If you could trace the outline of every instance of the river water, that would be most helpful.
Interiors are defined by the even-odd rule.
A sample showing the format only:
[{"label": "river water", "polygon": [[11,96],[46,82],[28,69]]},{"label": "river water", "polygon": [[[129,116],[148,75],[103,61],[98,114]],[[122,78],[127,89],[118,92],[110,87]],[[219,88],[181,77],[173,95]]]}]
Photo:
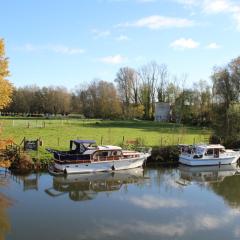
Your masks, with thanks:
[{"label": "river water", "polygon": [[0,175],[0,240],[52,240],[107,239],[149,239],[200,239],[240,239],[240,176],[236,167],[230,165],[221,167],[192,167],[180,166],[176,168],[140,169],[111,173],[69,175],[65,177],[55,177],[45,173],[17,176],[12,175],[1,170]]}]

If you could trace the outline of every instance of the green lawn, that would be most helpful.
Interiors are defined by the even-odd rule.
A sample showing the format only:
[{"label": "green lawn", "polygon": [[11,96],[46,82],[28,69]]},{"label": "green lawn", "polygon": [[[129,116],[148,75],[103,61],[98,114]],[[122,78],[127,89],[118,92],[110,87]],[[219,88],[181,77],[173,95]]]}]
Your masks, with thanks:
[{"label": "green lawn", "polygon": [[180,143],[191,144],[205,141],[211,132],[209,129],[205,129],[194,127],[183,126],[178,124],[166,123],[159,123],[148,121],[113,121],[66,119],[62,120],[40,119],[0,118],[0,122],[2,130],[0,139],[11,138],[18,144],[20,144],[23,138],[30,139],[34,139],[41,138],[43,141],[43,145],[40,149],[39,154],[41,159],[50,157],[45,151],[45,148],[50,147],[60,149],[68,149],[70,139],[85,139],[96,140],[98,144],[109,144],[120,145],[123,141],[132,140],[138,138],[147,146],[153,146],[168,145]]}]

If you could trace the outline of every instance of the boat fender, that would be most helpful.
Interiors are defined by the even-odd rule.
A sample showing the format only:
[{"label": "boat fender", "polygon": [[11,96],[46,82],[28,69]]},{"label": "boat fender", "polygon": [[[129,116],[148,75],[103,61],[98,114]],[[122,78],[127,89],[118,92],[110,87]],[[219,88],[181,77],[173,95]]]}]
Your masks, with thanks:
[{"label": "boat fender", "polygon": [[111,168],[114,172],[115,168],[114,165],[113,164]]}]

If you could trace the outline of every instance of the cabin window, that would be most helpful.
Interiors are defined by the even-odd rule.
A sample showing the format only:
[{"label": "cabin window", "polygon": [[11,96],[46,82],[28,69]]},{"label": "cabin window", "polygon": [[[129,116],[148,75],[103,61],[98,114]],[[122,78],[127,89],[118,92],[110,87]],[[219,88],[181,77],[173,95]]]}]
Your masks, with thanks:
[{"label": "cabin window", "polygon": [[101,157],[99,158],[103,157],[107,157],[108,155],[108,151],[99,151],[95,153],[94,156],[95,157]]},{"label": "cabin window", "polygon": [[101,154],[101,156],[106,157],[108,156],[108,152],[106,151],[102,151]]},{"label": "cabin window", "polygon": [[207,155],[213,155],[213,149],[207,149],[206,154]]},{"label": "cabin window", "polygon": [[83,153],[85,151],[85,147],[81,144],[80,145],[80,153]]},{"label": "cabin window", "polygon": [[77,150],[77,146],[74,144],[72,147],[73,152],[74,151]]}]

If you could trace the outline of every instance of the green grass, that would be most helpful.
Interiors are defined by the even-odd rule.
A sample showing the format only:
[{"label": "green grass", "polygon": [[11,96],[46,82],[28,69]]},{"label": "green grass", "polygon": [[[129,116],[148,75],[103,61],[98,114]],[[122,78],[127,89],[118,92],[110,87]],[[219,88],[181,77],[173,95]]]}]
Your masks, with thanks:
[{"label": "green grass", "polygon": [[98,144],[101,144],[101,139],[103,144],[110,144],[117,145],[122,144],[123,140],[132,140],[138,138],[147,146],[151,146],[170,145],[180,143],[190,144],[204,141],[208,137],[211,132],[209,129],[205,129],[194,127],[183,126],[179,124],[165,123],[159,123],[148,121],[104,121],[95,119],[95,120],[68,119],[60,120],[52,119],[6,118],[0,118],[0,122],[2,127],[1,139],[11,138],[18,144],[20,144],[23,138],[34,140],[40,137],[43,141],[43,146],[39,149],[38,157],[41,159],[49,158],[51,156],[45,152],[45,148],[69,149],[69,139],[85,139],[96,140]]}]

